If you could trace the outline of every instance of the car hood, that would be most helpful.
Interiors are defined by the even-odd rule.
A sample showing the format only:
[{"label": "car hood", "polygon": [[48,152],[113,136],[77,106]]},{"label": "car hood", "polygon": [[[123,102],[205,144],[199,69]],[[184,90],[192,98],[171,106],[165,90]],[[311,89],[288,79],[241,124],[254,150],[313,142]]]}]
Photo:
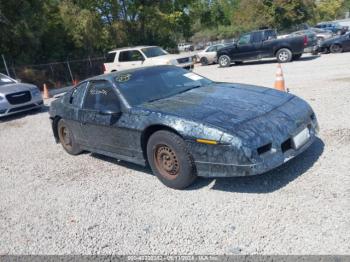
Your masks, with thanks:
[{"label": "car hood", "polygon": [[[279,133],[279,135],[290,132],[293,129],[297,128],[299,124],[305,122],[312,112],[312,110],[307,103],[295,96],[288,93],[277,91],[273,89],[241,84],[230,84],[220,83],[194,89],[187,92],[168,98],[144,104],[142,105],[146,109],[161,112],[167,114],[175,115],[186,119],[198,121],[219,128],[224,131],[237,134],[241,129],[244,134],[250,131],[252,137],[260,132],[267,129],[268,133]],[[283,125],[289,126],[286,129]]]},{"label": "car hood", "polygon": [[0,88],[0,93],[5,95],[7,94],[14,93],[18,92],[27,91],[33,90],[37,88],[35,85],[23,83],[11,83],[13,84],[1,85]]}]

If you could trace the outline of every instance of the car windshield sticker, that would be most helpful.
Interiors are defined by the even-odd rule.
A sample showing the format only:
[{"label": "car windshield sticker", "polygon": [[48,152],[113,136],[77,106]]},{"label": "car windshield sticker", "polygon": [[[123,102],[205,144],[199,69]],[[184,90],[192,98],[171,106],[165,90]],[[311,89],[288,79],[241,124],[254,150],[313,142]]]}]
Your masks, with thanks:
[{"label": "car windshield sticker", "polygon": [[184,76],[192,80],[197,81],[202,79],[204,78],[200,76],[193,73],[187,73],[185,74],[184,75]]},{"label": "car windshield sticker", "polygon": [[118,75],[117,80],[119,82],[125,82],[130,80],[131,76],[131,74],[123,74],[119,76]]},{"label": "car windshield sticker", "polygon": [[107,90],[104,89],[98,90],[94,88],[93,87],[90,91],[90,94],[93,95],[101,95],[99,94],[103,95],[107,95],[108,91],[107,93]]}]

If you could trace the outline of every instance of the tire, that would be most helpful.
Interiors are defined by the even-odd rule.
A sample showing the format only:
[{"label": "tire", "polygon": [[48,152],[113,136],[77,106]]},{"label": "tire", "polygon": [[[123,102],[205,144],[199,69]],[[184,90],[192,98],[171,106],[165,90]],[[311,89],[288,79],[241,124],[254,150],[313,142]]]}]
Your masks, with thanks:
[{"label": "tire", "polygon": [[148,162],[153,172],[163,184],[171,188],[178,189],[183,189],[191,185],[197,177],[195,164],[193,158],[188,149],[183,139],[177,135],[168,131],[162,130],[154,133],[149,139],[147,145],[147,154]]},{"label": "tire", "polygon": [[293,60],[299,60],[302,56],[302,54],[297,54],[292,56]]},{"label": "tire", "polygon": [[276,54],[277,61],[280,63],[286,63],[291,61],[292,59],[292,53],[289,49],[285,48],[281,48],[283,49],[278,50]]},{"label": "tire", "polygon": [[218,62],[221,68],[222,67],[229,67],[231,63],[231,60],[229,56],[225,55],[221,55],[218,60]]},{"label": "tire", "polygon": [[70,128],[67,124],[62,118],[61,120],[59,120],[57,127],[57,129],[59,140],[62,146],[66,152],[72,155],[77,155],[81,153],[82,151],[79,146],[75,141],[74,136]]},{"label": "tire", "polygon": [[208,59],[206,57],[202,57],[200,60],[200,63],[204,66],[209,64]]},{"label": "tire", "polygon": [[333,53],[342,53],[343,51],[343,49],[341,45],[337,44],[332,44],[330,47],[330,52]]}]

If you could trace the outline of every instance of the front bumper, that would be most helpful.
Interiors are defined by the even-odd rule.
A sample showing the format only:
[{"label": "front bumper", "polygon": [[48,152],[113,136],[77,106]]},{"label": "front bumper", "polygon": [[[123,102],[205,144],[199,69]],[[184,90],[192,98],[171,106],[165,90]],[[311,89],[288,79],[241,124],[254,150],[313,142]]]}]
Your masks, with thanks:
[{"label": "front bumper", "polygon": [[[316,122],[307,126],[310,132],[310,137],[306,143],[298,149],[296,150],[292,148],[284,152],[280,148],[273,152],[266,153],[261,159],[262,160],[254,164],[240,165],[235,165],[228,163],[212,163],[200,161],[195,161],[196,165],[197,171],[198,176],[205,177],[235,177],[250,176],[257,175],[265,173],[282,165],[300,154],[310,147],[315,140],[318,129],[318,123]],[[306,126],[301,127],[305,128]]]},{"label": "front bumper", "polygon": [[32,100],[26,103],[14,105],[9,104],[6,100],[1,100],[0,103],[0,117],[3,117],[11,115],[18,113],[27,111],[35,109],[41,108],[43,104],[43,101],[41,97],[39,98],[32,98]]}]

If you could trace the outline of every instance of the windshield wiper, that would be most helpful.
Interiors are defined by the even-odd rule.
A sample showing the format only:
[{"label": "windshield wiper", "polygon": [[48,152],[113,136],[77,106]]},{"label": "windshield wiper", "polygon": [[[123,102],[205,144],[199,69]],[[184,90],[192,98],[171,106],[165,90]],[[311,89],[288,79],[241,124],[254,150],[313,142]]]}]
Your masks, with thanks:
[{"label": "windshield wiper", "polygon": [[184,93],[188,91],[193,89],[202,87],[202,85],[194,85],[196,86],[191,86],[177,93],[178,94]]},{"label": "windshield wiper", "polygon": [[179,92],[165,97],[157,98],[147,101],[149,103],[160,100],[168,98],[172,96],[173,96],[184,93],[188,91],[193,89],[202,87],[202,85],[194,85],[196,86],[191,86]]}]

